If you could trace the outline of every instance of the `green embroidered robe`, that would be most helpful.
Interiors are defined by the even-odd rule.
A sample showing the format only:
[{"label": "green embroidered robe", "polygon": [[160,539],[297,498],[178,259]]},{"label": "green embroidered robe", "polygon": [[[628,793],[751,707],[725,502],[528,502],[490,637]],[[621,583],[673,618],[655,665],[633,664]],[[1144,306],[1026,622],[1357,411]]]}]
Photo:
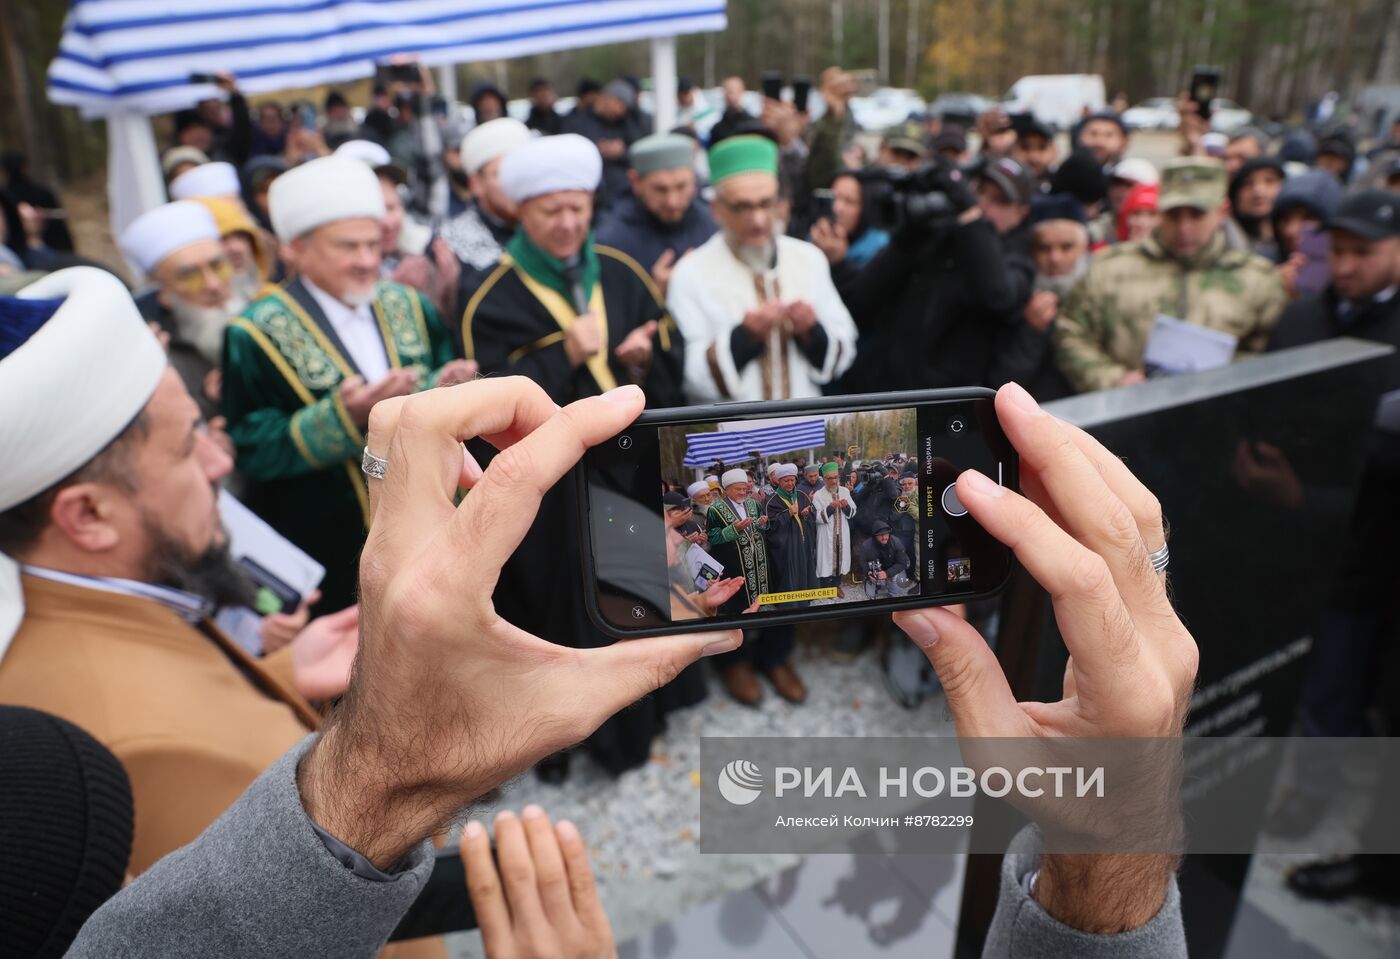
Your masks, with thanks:
[{"label": "green embroidered robe", "polygon": [[[368,497],[360,464],[365,438],[339,397],[341,381],[359,372],[327,319],[303,285],[295,280],[257,300],[229,324],[224,347],[222,402],[240,473],[248,482],[247,505],[327,568],[319,609],[337,609],[355,602],[358,559],[368,524]],[[378,285],[372,307],[391,368],[414,367],[419,371],[419,391],[435,384],[440,367],[452,358],[452,344],[432,306],[414,289],[384,281]]]},{"label": "green embroidered robe", "polygon": [[763,507],[755,501],[747,499],[743,503],[747,517],[755,521],[745,529],[739,530],[734,524],[742,520],[728,500],[721,496],[709,509],[706,514],[709,551],[724,567],[724,577],[742,575],[745,580],[745,589],[739,592],[721,607],[721,614],[740,614],[763,594],[771,592],[770,584],[774,579],[770,566],[766,541],[766,531],[758,524],[764,515]]}]

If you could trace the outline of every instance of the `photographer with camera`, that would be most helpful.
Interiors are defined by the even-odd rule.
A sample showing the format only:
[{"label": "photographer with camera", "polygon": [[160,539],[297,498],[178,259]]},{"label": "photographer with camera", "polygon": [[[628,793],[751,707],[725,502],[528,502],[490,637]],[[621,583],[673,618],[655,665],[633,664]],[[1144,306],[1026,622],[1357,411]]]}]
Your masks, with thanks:
[{"label": "photographer with camera", "polygon": [[857,550],[857,566],[865,571],[865,596],[870,599],[902,595],[908,591],[909,581],[902,576],[911,565],[909,555],[902,542],[892,535],[891,526],[882,521],[874,524],[871,536]]},{"label": "photographer with camera", "polygon": [[1008,239],[1014,246],[1033,185],[1025,170],[1013,160],[1002,158],[981,167],[981,175],[997,187],[1010,204],[992,204],[992,190],[984,187],[982,202],[965,173],[941,158],[911,175],[881,170],[865,176],[877,226],[891,229],[891,241],[843,292],[859,328],[873,342],[858,356],[844,383],[853,392],[932,388],[985,382],[998,330],[1014,323],[1031,290],[1033,270],[1022,256],[1008,256]]}]

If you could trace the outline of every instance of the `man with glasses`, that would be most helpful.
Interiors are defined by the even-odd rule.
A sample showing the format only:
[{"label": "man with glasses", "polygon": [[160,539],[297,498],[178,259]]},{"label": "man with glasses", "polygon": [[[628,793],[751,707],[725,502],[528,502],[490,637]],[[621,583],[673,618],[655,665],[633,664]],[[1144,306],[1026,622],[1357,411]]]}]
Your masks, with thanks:
[{"label": "man with glasses", "polygon": [[713,210],[721,231],[680,261],[672,273],[667,302],[687,344],[685,387],[691,401],[782,399],[820,395],[822,387],[842,375],[854,359],[856,329],[832,282],[825,255],[815,245],[783,235],[779,216],[778,149],[774,142],[758,135],[740,135],[721,142],[710,150],[711,178],[717,190]]},{"label": "man with glasses", "polygon": [[219,408],[219,369],[225,329],[229,320],[249,304],[246,298],[233,288],[234,269],[222,245],[220,231],[210,210],[196,201],[178,201],[155,208],[136,219],[121,234],[120,245],[125,257],[145,275],[154,287],[159,309],[158,325],[167,336],[170,361],[206,418],[213,418]]}]

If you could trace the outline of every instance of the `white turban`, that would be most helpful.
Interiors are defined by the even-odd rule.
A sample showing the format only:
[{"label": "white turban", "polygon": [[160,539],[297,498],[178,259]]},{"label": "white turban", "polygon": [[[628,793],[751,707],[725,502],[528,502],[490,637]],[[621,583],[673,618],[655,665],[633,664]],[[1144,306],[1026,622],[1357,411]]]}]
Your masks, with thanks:
[{"label": "white turban", "polygon": [[345,219],[366,218],[382,221],[385,215],[383,194],[378,178],[364,161],[333,155],[310,161],[287,171],[273,181],[268,194],[271,218],[275,234],[280,242],[289,242],[325,224]]},{"label": "white turban", "polygon": [[210,162],[196,166],[177,177],[169,185],[169,194],[173,200],[185,200],[206,197],[241,196],[241,186],[236,169],[231,164],[224,162]]},{"label": "white turban", "polygon": [[514,203],[518,204],[537,196],[566,191],[594,191],[599,187],[602,171],[602,158],[593,142],[580,135],[571,133],[533,139],[507,154],[500,167],[498,179],[505,195]]},{"label": "white turban", "polygon": [[477,126],[463,137],[460,146],[461,157],[464,168],[468,174],[475,175],[491,161],[508,154],[530,141],[533,135],[525,124],[511,117],[501,117]]},{"label": "white turban", "polygon": [[213,215],[207,207],[197,201],[177,201],[160,206],[143,214],[128,225],[119,238],[119,245],[126,258],[148,276],[166,257],[180,249],[202,240],[220,241],[221,235]]},{"label": "white turban", "polygon": [[721,485],[725,488],[737,483],[745,483],[749,481],[749,477],[743,469],[735,468],[727,471],[722,474]]},{"label": "white turban", "polygon": [[687,488],[687,493],[692,499],[700,493],[709,492],[710,487],[708,483],[703,480],[690,484]]},{"label": "white turban", "polygon": [[372,168],[390,165],[392,158],[387,149],[381,145],[369,140],[357,139],[344,142],[333,152],[334,156],[357,160],[367,164]]},{"label": "white turban", "polygon": [[[16,301],[0,300],[0,327],[7,335],[0,342],[22,340],[17,347],[0,346],[0,411],[0,449],[6,450],[6,467],[0,471],[0,513],[36,496],[84,466],[125,430],[148,403],[167,367],[167,356],[144,321],[123,284],[110,273],[91,267],[76,267],[55,272],[22,289]],[[0,656],[18,627],[23,611],[18,566],[0,553]],[[20,301],[62,301],[59,305]]]},{"label": "white turban", "polygon": [[706,483],[707,483],[712,487],[717,487],[719,484],[719,478],[712,474],[708,474],[703,477]]},{"label": "white turban", "polygon": [[781,464],[775,471],[775,478],[780,479],[788,477],[795,477],[799,475],[798,468],[793,464]]}]

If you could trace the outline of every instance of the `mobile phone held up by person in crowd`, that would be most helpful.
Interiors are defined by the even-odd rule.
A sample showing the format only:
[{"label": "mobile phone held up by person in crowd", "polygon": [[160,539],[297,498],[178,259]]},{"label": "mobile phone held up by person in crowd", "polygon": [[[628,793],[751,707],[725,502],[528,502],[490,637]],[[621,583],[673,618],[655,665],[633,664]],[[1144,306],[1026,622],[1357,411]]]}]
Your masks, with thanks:
[{"label": "mobile phone held up by person in crowd", "polygon": [[811,206],[813,221],[823,219],[834,222],[834,202],[835,196],[834,191],[827,189],[813,189],[812,194]]},{"label": "mobile phone held up by person in crowd", "polygon": [[1219,94],[1223,71],[1219,67],[1205,66],[1198,66],[1193,70],[1189,90],[1189,97],[1195,103],[1201,119],[1210,120],[1212,102]]},{"label": "mobile phone held up by person in crowd", "polygon": [[1012,567],[1011,551],[981,528],[959,501],[955,481],[964,470],[975,469],[1009,489],[1017,489],[1018,459],[997,421],[990,389],[968,388],[751,403],[732,403],[645,412],[627,431],[589,450],[576,472],[584,539],[584,588],[589,615],[601,630],[616,638],[820,620],[971,601],[993,595],[1005,585]]},{"label": "mobile phone held up by person in crowd", "polygon": [[794,78],[793,85],[793,102],[798,111],[804,113],[808,112],[810,96],[813,84],[811,78],[799,76]]},{"label": "mobile phone held up by person in crowd", "polygon": [[767,99],[781,100],[784,81],[783,72],[770,70],[762,73],[761,84],[763,94]]}]

